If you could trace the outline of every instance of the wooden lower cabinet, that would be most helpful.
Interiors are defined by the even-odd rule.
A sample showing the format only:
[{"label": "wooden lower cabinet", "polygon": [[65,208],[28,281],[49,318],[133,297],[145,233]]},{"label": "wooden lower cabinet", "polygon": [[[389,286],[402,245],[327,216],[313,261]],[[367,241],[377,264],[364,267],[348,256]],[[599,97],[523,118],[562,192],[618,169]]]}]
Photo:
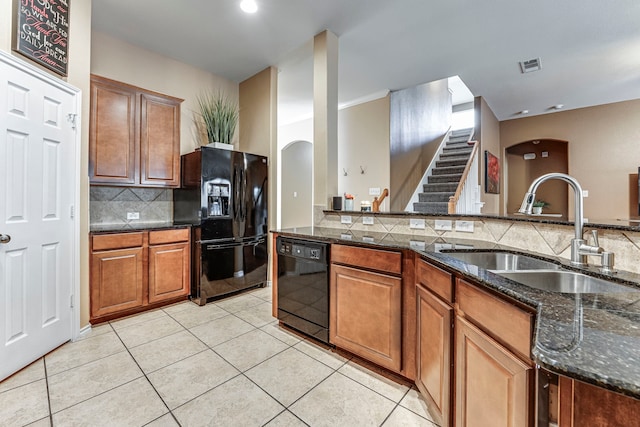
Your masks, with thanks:
[{"label": "wooden lower cabinet", "polygon": [[190,247],[189,243],[172,244],[153,246],[149,246],[149,303],[159,302],[188,294],[190,285]]},{"label": "wooden lower cabinet", "polygon": [[529,364],[524,362],[489,336],[463,318],[457,317],[455,325],[456,347],[456,372],[455,425],[469,427],[524,427],[533,425],[532,391],[534,368]]},{"label": "wooden lower cabinet", "polygon": [[559,405],[558,416],[558,427],[623,427],[640,426],[640,400],[626,396],[579,381],[564,377],[559,377],[558,385]]},{"label": "wooden lower cabinet", "polygon": [[452,425],[451,420],[452,413],[451,409],[452,359],[453,350],[452,341],[454,310],[451,306],[445,303],[423,286],[419,285],[416,287],[417,295],[417,370],[416,385],[426,399],[431,415],[439,426],[446,427]]},{"label": "wooden lower cabinet", "polygon": [[103,251],[92,254],[91,265],[91,317],[99,317],[143,306],[144,289],[143,284],[143,247]]},{"label": "wooden lower cabinet", "polygon": [[135,313],[146,309],[160,306],[164,303],[173,302],[186,297],[190,289],[190,230],[186,228],[178,229],[102,234],[93,234],[91,240],[90,281],[90,323],[96,323]]},{"label": "wooden lower cabinet", "polygon": [[398,372],[402,369],[402,278],[340,265],[332,264],[330,286],[330,341],[335,345],[388,369]]}]

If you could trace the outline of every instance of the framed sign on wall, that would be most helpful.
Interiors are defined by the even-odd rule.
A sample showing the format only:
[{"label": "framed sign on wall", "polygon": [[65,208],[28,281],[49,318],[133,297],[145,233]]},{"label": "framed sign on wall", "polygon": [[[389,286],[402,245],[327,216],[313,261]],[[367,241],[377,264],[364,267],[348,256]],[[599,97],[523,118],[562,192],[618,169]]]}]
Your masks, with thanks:
[{"label": "framed sign on wall", "polygon": [[67,76],[69,23],[69,0],[15,0],[13,50],[62,76]]}]

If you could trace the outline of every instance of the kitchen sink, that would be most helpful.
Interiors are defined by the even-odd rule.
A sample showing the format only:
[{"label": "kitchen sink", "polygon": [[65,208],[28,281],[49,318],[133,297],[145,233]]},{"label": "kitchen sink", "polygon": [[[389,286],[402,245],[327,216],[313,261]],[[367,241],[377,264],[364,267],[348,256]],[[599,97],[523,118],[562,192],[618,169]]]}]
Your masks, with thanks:
[{"label": "kitchen sink", "polygon": [[537,271],[494,271],[494,273],[527,286],[545,291],[565,293],[613,293],[638,292],[638,289],[614,283],[579,273],[570,271],[558,270],[539,270]]},{"label": "kitchen sink", "polygon": [[488,270],[512,271],[517,270],[538,270],[542,269],[547,270],[559,269],[560,266],[552,263],[528,256],[504,252],[444,252],[445,255],[455,258],[469,264]]}]

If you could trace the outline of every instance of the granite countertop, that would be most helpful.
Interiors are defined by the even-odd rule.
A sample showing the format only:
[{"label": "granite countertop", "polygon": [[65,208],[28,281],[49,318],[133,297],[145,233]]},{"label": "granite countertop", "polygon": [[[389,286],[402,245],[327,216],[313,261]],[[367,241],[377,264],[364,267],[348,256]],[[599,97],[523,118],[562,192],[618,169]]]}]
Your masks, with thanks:
[{"label": "granite countertop", "polygon": [[[348,231],[315,227],[278,230],[281,235],[313,239],[337,243],[347,243],[393,249],[412,249],[432,263],[517,300],[537,311],[532,352],[534,362],[552,372],[580,380],[640,399],[640,364],[638,360],[640,349],[640,275],[621,271],[613,277],[604,276],[594,268],[577,270],[565,260],[517,250],[494,243],[475,240],[443,239],[439,237],[431,237]],[[520,284],[491,272],[448,256],[446,252],[453,250],[482,251],[506,250],[552,261],[567,269],[578,271],[630,286],[630,292],[594,294],[571,294],[543,291]]]},{"label": "granite countertop", "polygon": [[90,232],[95,233],[129,232],[148,230],[155,230],[177,228],[183,228],[190,227],[190,225],[180,224],[175,224],[172,222],[154,222],[152,223],[144,223],[100,224],[94,224],[90,225]]}]

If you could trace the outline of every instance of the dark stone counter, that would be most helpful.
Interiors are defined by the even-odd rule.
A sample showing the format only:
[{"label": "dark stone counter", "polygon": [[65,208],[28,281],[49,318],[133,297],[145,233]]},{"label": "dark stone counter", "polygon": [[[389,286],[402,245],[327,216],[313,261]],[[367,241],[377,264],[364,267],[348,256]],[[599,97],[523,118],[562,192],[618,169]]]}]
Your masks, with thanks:
[{"label": "dark stone counter", "polygon": [[[570,266],[567,260],[517,250],[494,243],[475,240],[444,240],[440,237],[397,235],[386,233],[362,233],[322,228],[297,228],[277,231],[282,235],[346,244],[397,249],[411,249],[433,264],[514,299],[535,309],[537,313],[532,352],[534,362],[552,372],[589,383],[640,399],[640,275],[622,271],[614,276],[603,276],[596,268],[578,269]],[[520,284],[491,272],[448,256],[446,252],[453,250],[482,251],[497,251],[504,250],[536,257],[559,264],[565,269],[577,271],[629,286],[629,292],[598,294],[569,294],[543,291]]]},{"label": "dark stone counter", "polygon": [[191,226],[189,225],[179,224],[175,224],[171,222],[155,222],[151,223],[139,223],[117,224],[102,224],[90,225],[90,233],[112,233],[121,232],[144,231],[178,228],[186,228]]}]

